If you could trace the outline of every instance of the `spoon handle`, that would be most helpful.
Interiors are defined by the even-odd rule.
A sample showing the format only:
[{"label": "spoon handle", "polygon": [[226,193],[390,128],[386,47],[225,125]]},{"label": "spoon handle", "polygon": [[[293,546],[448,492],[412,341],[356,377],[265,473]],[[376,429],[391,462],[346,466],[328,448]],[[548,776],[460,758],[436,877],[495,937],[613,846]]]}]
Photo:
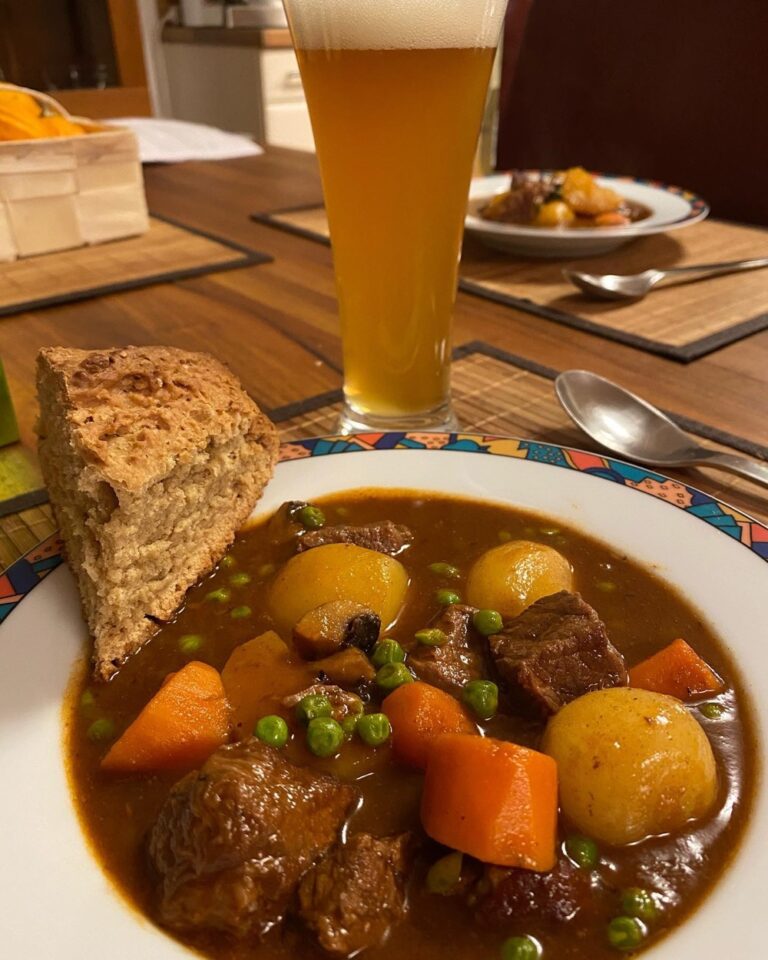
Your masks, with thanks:
[{"label": "spoon handle", "polygon": [[685,274],[691,275],[690,279],[712,277],[720,275],[768,267],[768,258],[759,258],[755,259],[709,264],[704,264],[670,268],[659,272],[663,275],[662,280],[668,278],[673,279]]},{"label": "spoon handle", "polygon": [[701,457],[698,461],[701,465],[720,468],[755,481],[768,487],[768,463],[761,462],[750,458],[730,454],[713,452],[709,455]]}]

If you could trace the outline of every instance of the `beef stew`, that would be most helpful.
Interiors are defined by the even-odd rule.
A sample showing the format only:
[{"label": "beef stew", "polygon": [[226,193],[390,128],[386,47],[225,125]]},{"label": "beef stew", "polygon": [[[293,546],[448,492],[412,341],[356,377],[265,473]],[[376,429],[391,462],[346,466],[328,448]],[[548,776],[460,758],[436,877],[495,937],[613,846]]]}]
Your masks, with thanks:
[{"label": "beef stew", "polygon": [[[322,499],[299,521],[303,503],[244,531],[212,576],[189,592],[184,609],[107,684],[94,684],[85,670],[67,705],[67,754],[73,794],[84,830],[104,869],[133,907],[203,954],[218,960],[318,960],[364,952],[372,960],[472,960],[476,958],[597,960],[643,949],[682,921],[700,904],[735,852],[747,817],[755,779],[753,727],[736,672],[723,645],[685,599],[653,573],[584,533],[513,508],[430,494],[366,490]],[[625,733],[629,745],[647,728],[681,729],[664,748],[672,776],[699,751],[686,775],[698,786],[689,809],[682,795],[671,820],[654,830],[656,812],[637,811],[645,832],[627,844],[605,839],[629,789],[620,770],[607,806],[587,833],[574,791],[588,777],[567,751],[577,739],[566,712],[576,706],[588,717],[608,717],[613,699],[640,723]],[[232,710],[232,732],[198,769],[106,770],[100,764],[114,741],[143,716],[170,673],[177,677],[198,660],[217,669]],[[306,660],[293,641],[292,627],[323,604],[344,600],[371,611],[364,631],[334,631],[339,643]],[[537,569],[507,605],[508,568],[499,586],[486,563],[479,591],[472,576],[481,558],[509,543],[544,546],[560,559]],[[692,653],[674,661],[675,677],[685,676],[685,705],[665,695],[657,663],[653,690],[632,687],[633,668],[667,649],[683,637]],[[529,799],[533,813],[512,844],[493,830],[491,804],[505,804],[504,789]],[[354,526],[385,551],[358,546]],[[465,803],[473,809],[474,823],[458,825]],[[396,693],[406,687],[410,703],[395,709]],[[479,606],[491,594],[502,611]],[[398,538],[371,535],[376,525]],[[562,667],[575,655],[578,669]]]}]

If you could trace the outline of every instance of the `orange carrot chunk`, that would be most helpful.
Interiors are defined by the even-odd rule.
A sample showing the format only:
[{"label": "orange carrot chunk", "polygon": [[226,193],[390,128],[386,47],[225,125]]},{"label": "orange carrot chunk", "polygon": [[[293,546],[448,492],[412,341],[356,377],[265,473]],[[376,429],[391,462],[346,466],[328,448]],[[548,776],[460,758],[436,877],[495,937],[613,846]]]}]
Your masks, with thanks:
[{"label": "orange carrot chunk", "polygon": [[438,842],[488,863],[545,872],[553,868],[556,862],[557,768],[552,758],[536,751],[514,744],[489,738],[454,734],[438,737],[429,749],[421,807],[421,819],[426,833]]},{"label": "orange carrot chunk", "polygon": [[423,681],[401,685],[383,701],[382,710],[390,721],[392,729],[392,750],[394,758],[402,763],[421,768],[426,766],[428,749],[438,735],[450,733],[477,734],[477,729],[459,702],[449,694]]},{"label": "orange carrot chunk", "polygon": [[629,672],[629,686],[669,695],[685,701],[696,696],[720,692],[724,687],[723,682],[700,656],[682,639],[677,639],[657,653],[633,667]]},{"label": "orange carrot chunk", "polygon": [[101,761],[102,769],[119,772],[153,772],[191,769],[202,763],[218,747],[227,741],[230,728],[230,709],[218,671],[203,662],[191,661],[176,673],[171,674]]}]

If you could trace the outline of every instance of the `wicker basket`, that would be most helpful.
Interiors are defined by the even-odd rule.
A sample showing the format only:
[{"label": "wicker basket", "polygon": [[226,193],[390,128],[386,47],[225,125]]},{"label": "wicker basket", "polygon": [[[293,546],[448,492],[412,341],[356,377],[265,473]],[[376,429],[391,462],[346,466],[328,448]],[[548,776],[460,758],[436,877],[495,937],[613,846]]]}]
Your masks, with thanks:
[{"label": "wicker basket", "polygon": [[[38,139],[0,141],[0,262],[137,235],[147,231],[149,223],[137,142],[131,131],[69,116],[68,112],[50,96],[24,88],[12,87],[32,95],[42,106],[84,126],[89,132],[85,135]],[[10,84],[0,84],[0,88],[11,88]]]}]

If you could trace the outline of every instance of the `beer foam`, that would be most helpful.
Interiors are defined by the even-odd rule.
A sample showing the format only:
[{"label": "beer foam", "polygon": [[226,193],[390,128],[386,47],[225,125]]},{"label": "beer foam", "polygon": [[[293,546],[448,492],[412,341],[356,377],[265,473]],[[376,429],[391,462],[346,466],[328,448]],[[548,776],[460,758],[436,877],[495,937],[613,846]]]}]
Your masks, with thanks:
[{"label": "beer foam", "polygon": [[407,49],[495,47],[498,41],[507,0],[284,0],[296,47],[306,49]]}]

